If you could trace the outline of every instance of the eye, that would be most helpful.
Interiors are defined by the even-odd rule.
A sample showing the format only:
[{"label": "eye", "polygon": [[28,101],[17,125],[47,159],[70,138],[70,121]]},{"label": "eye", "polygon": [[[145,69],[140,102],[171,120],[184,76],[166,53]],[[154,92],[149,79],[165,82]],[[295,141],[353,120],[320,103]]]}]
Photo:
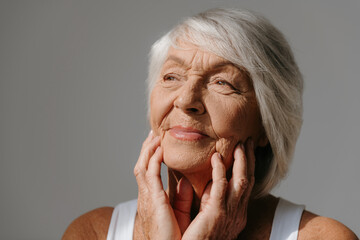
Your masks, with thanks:
[{"label": "eye", "polygon": [[227,81],[223,79],[219,78],[218,78],[214,80],[214,83],[219,86],[223,86],[230,89],[236,90],[233,86],[232,84],[231,84]]},{"label": "eye", "polygon": [[179,79],[173,75],[166,74],[166,76],[165,74],[163,78],[164,80],[165,81],[175,81]]},{"label": "eye", "polygon": [[163,74],[160,79],[160,83],[163,87],[168,88],[175,88],[179,87],[183,83],[184,77],[178,74],[174,73],[170,73],[166,74]]},{"label": "eye", "polygon": [[221,80],[217,80],[216,83],[216,84],[221,85],[227,85],[229,84],[225,81]]},{"label": "eye", "polygon": [[214,84],[212,84],[214,88],[213,89],[217,90],[219,92],[229,94],[233,93],[240,94],[242,93],[237,89],[230,83],[222,78],[216,78],[211,82]]}]

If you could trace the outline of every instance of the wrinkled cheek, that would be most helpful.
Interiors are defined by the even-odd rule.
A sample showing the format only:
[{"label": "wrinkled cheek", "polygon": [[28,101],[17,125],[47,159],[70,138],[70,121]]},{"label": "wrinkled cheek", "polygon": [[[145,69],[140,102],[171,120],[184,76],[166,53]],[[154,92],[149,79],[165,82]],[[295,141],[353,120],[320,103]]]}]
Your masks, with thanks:
[{"label": "wrinkled cheek", "polygon": [[[155,115],[154,113],[154,116],[150,118],[150,124],[151,128],[153,131],[155,135],[162,135],[162,130],[161,126],[162,120],[163,119],[159,118],[159,115]],[[154,112],[156,112],[155,110]]]},{"label": "wrinkled cheek", "polygon": [[158,135],[158,129],[160,125],[161,121],[161,105],[157,96],[157,92],[156,87],[155,87],[151,94],[150,101],[150,123],[151,127],[154,132],[154,133]]},{"label": "wrinkled cheek", "polygon": [[160,91],[157,91],[154,89],[151,95],[150,104],[150,125],[152,129],[156,135],[163,135],[163,125],[169,112],[172,108],[172,103],[171,98],[170,98]]},{"label": "wrinkled cheek", "polygon": [[[219,138],[216,144],[216,151],[220,153],[222,156],[226,169],[229,169],[233,163],[234,159],[233,153],[235,148],[238,143],[246,140],[246,136],[247,134],[244,128],[245,126],[240,127],[244,121],[244,119],[240,119],[245,116],[229,116],[224,118],[231,121],[224,122],[220,124],[215,125],[214,127]],[[237,119],[232,121],[229,119]]]},{"label": "wrinkled cheek", "polygon": [[222,157],[224,164],[227,170],[233,163],[233,154],[237,141],[235,137],[230,137],[232,138],[222,138],[217,141],[216,146],[216,151],[220,153]]},{"label": "wrinkled cheek", "polygon": [[[153,131],[155,135],[159,135],[159,129],[160,123],[158,119],[155,118],[157,117],[151,116],[150,120],[150,124],[151,128]],[[153,112],[154,112],[154,110],[150,110]]]}]

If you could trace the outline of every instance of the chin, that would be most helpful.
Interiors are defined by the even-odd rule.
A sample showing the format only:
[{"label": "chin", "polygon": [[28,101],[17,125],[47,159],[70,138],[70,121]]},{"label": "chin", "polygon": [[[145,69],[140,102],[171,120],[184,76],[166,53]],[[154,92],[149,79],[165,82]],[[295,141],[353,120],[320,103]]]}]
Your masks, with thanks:
[{"label": "chin", "polygon": [[164,162],[168,168],[178,171],[182,173],[190,173],[201,172],[208,169],[211,169],[211,158],[212,152],[208,150],[209,151],[199,151],[180,149],[183,147],[178,147],[174,149],[164,147]]}]

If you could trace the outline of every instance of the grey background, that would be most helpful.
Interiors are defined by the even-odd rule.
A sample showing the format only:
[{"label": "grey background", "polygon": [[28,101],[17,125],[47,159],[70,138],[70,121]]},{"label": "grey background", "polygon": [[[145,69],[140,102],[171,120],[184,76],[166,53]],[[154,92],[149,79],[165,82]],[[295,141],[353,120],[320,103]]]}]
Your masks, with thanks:
[{"label": "grey background", "polygon": [[359,70],[360,54],[360,0],[328,1],[315,0],[301,1],[277,0],[220,1],[206,0],[162,1],[158,0],[124,1],[28,1],[0,0],[0,239],[59,239],[69,223],[76,217],[92,209],[102,206],[113,206],[122,201],[136,198],[137,189],[132,170],[147,132],[145,80],[147,73],[147,55],[152,43],[183,18],[212,7],[237,7],[250,9],[262,13],[288,37],[306,81],[304,97],[304,124],[298,143],[294,161],[287,179],[273,193],[295,202],[305,204],[308,210],[337,219],[347,225],[360,235],[360,209],[359,176],[360,96]]}]

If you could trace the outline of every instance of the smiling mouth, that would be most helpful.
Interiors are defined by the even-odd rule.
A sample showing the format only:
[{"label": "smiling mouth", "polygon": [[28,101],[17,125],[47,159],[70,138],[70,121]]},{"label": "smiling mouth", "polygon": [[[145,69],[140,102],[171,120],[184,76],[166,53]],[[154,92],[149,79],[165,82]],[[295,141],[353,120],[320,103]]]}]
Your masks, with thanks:
[{"label": "smiling mouth", "polygon": [[207,135],[196,129],[189,127],[175,126],[169,129],[169,131],[170,135],[175,138],[179,140],[188,141],[197,141],[202,139],[208,137]]}]

